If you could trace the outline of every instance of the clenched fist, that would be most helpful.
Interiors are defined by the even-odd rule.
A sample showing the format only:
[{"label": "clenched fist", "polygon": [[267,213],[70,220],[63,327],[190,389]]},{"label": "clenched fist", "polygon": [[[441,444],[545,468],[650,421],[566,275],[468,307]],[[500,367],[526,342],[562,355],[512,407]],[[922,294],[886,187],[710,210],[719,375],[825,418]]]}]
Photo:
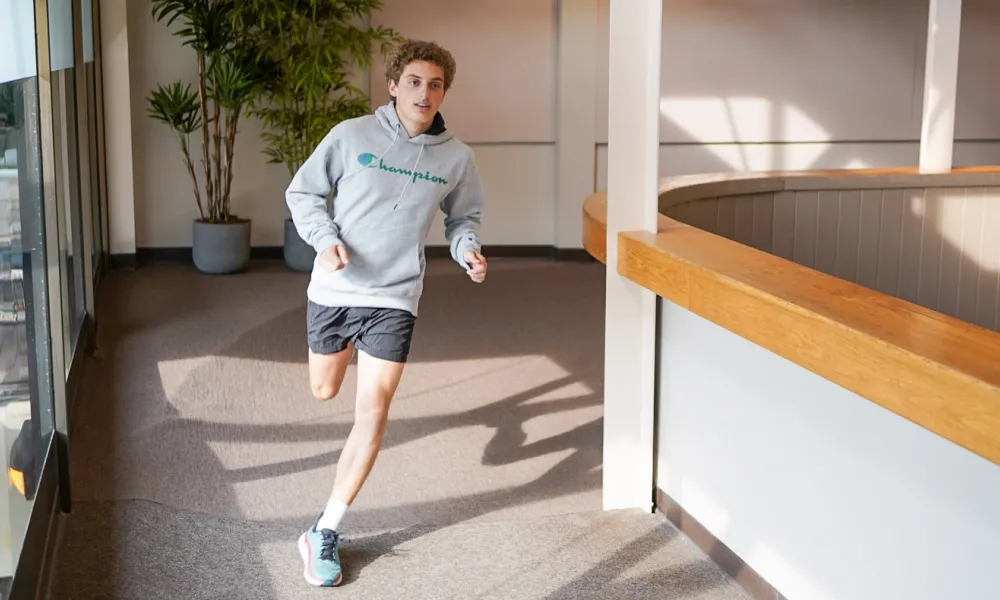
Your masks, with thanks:
[{"label": "clenched fist", "polygon": [[487,271],[487,261],[480,253],[469,250],[464,255],[465,262],[470,266],[467,273],[474,282],[479,283],[484,282]]},{"label": "clenched fist", "polygon": [[320,256],[318,261],[321,267],[328,271],[332,272],[340,270],[349,263],[349,257],[346,247],[342,245],[335,245],[325,250]]}]

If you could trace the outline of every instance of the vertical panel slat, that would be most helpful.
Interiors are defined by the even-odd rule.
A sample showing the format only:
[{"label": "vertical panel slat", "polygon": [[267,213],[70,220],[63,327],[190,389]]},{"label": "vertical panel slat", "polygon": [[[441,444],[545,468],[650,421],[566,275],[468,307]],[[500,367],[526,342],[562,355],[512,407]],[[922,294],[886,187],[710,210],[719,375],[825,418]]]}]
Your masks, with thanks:
[{"label": "vertical panel slat", "polygon": [[815,192],[804,191],[795,193],[795,236],[793,254],[793,262],[809,267],[815,267],[816,251],[819,194]]},{"label": "vertical panel slat", "polygon": [[965,254],[965,233],[966,211],[968,202],[965,188],[943,189],[940,198],[940,222],[937,234],[941,239],[941,249],[936,308],[940,312],[947,315],[957,317],[958,313],[959,291],[960,282],[963,270],[968,271],[975,265],[975,259]]},{"label": "vertical panel slat", "polygon": [[858,251],[858,283],[870,289],[876,289],[878,281],[879,242],[881,216],[882,192],[877,190],[869,191],[862,192],[860,229]]},{"label": "vertical panel slat", "polygon": [[819,214],[817,232],[816,269],[824,273],[832,275],[836,274],[839,233],[840,211],[840,191],[824,191],[819,194],[818,201],[818,208]]},{"label": "vertical panel slat", "polygon": [[718,220],[718,199],[705,199],[687,203],[688,210],[685,215],[686,221],[683,221],[692,226],[711,233],[716,233],[716,224]]},{"label": "vertical panel slat", "polygon": [[736,208],[738,201],[736,197],[719,198],[718,229],[717,234],[730,239],[735,239],[735,230]]},{"label": "vertical panel slat", "polygon": [[754,207],[753,246],[758,249],[765,252],[772,252],[774,213],[774,193],[769,193],[757,196],[754,201]]},{"label": "vertical panel slat", "polygon": [[861,191],[845,191],[841,193],[840,204],[838,246],[836,275],[841,278],[853,282],[858,283],[858,256],[860,233],[861,209]]},{"label": "vertical panel slat", "polygon": [[900,274],[902,227],[905,209],[904,202],[904,194],[903,190],[886,190],[883,194],[879,239],[879,255],[877,291],[894,296],[899,294],[900,286]]},{"label": "vertical panel slat", "polygon": [[975,321],[977,325],[991,329],[998,329],[998,320],[997,313],[1000,306],[1000,250],[1000,188],[988,188],[985,193],[984,204],[983,233],[981,267],[978,285],[977,305]]},{"label": "vertical panel slat", "polygon": [[922,229],[921,225],[924,208],[924,195],[923,190],[905,190],[901,232],[900,261],[900,281],[898,297],[913,303],[917,302],[919,267]]},{"label": "vertical panel slat", "polygon": [[734,237],[735,241],[752,247],[753,235],[753,209],[754,195],[734,197],[735,204],[734,211]]},{"label": "vertical panel slat", "polygon": [[[956,317],[970,323],[976,323],[976,309],[981,273],[984,267],[984,255],[983,251],[986,191],[980,188],[967,189],[964,212],[961,272],[959,276]],[[999,232],[993,232],[994,236]]]},{"label": "vertical panel slat", "polygon": [[677,205],[671,206],[667,210],[661,211],[664,215],[683,223],[690,224],[692,214],[697,201],[695,202],[688,202]]},{"label": "vertical panel slat", "polygon": [[774,214],[772,230],[772,254],[790,260],[794,258],[796,206],[794,192],[781,192],[774,195]]},{"label": "vertical panel slat", "polygon": [[922,306],[934,310],[938,309],[938,297],[943,239],[942,233],[944,208],[946,196],[951,190],[937,188],[925,190],[924,212],[921,227],[921,238],[919,260],[918,290],[917,303]]}]

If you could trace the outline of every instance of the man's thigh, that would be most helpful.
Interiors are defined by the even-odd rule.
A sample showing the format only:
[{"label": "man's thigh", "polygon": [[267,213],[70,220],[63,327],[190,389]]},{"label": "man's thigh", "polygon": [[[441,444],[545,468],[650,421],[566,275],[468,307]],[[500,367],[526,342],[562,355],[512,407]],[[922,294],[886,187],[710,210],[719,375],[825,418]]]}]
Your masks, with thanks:
[{"label": "man's thigh", "polygon": [[343,382],[347,367],[353,355],[354,349],[353,341],[364,324],[364,319],[349,307],[329,307],[316,304],[310,301],[307,307],[307,336],[309,351],[309,374],[311,387],[315,396],[322,399],[329,399],[337,395]]},{"label": "man's thigh", "polygon": [[405,364],[409,356],[416,318],[413,314],[403,310],[377,308],[368,310],[363,326],[354,341],[356,349],[370,356],[388,362]]}]

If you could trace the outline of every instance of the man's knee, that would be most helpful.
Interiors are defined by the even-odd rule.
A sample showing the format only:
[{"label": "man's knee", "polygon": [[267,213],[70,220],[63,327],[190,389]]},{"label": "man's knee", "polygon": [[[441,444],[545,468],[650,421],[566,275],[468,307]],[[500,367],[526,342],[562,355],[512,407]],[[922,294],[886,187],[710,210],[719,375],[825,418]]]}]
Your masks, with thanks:
[{"label": "man's knee", "polygon": [[334,398],[340,392],[340,385],[333,382],[320,382],[311,384],[312,392],[316,399],[326,401]]},{"label": "man's knee", "polygon": [[373,434],[379,432],[384,428],[388,418],[388,402],[381,398],[367,398],[359,402],[356,411],[356,423],[360,426],[369,429]]}]

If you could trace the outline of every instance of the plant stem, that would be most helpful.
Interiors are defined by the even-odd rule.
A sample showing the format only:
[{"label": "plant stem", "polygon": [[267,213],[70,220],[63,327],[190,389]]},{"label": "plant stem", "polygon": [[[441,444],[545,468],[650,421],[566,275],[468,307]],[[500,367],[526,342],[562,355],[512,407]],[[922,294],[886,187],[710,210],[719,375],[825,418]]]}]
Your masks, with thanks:
[{"label": "plant stem", "polygon": [[203,164],[205,173],[206,199],[209,204],[209,211],[211,217],[214,193],[214,188],[211,169],[209,162],[209,137],[208,130],[209,124],[207,116],[205,73],[205,58],[203,53],[197,52],[197,62],[199,82],[199,100],[201,116],[202,142]]},{"label": "plant stem", "polygon": [[194,191],[195,198],[199,213],[200,218],[203,222],[205,218],[200,195],[200,192],[194,167],[190,156],[188,139],[185,135],[178,134],[178,138],[181,146],[184,162],[191,179]]},{"label": "plant stem", "polygon": [[226,157],[227,173],[224,197],[225,198],[224,213],[227,217],[230,215],[230,198],[231,186],[233,178],[233,158],[234,154],[235,140],[238,130],[238,122],[240,117],[241,107],[237,107],[231,114],[227,123],[226,144]]},{"label": "plant stem", "polygon": [[[227,199],[223,189],[223,176],[221,158],[221,146],[222,142],[221,123],[222,119],[220,118],[221,108],[217,100],[213,101],[214,108],[213,115],[214,131],[213,136],[214,140],[213,159],[216,180],[216,198],[215,202],[216,218],[224,222],[228,220],[225,210],[225,206]],[[217,98],[218,86],[218,82],[213,79],[213,95]]]}]

